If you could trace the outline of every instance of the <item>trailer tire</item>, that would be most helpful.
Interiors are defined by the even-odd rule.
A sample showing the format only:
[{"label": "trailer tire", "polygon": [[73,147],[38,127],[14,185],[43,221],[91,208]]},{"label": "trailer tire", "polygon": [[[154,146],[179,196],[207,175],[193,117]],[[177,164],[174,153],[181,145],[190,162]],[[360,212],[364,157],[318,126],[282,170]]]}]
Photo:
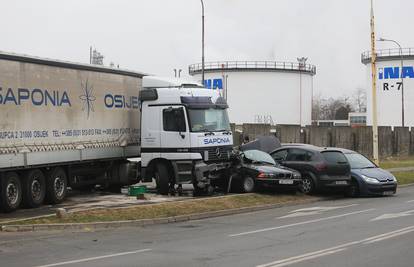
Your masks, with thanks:
[{"label": "trailer tire", "polygon": [[49,204],[58,204],[62,202],[65,198],[67,193],[67,177],[66,173],[64,169],[59,167],[55,167],[57,168],[54,168],[48,173],[46,181],[46,198]]},{"label": "trailer tire", "polygon": [[168,169],[166,165],[162,163],[158,163],[156,166],[155,175],[156,186],[157,188],[157,192],[162,195],[168,195],[170,187],[169,186],[169,174]]},{"label": "trailer tire", "polygon": [[0,182],[0,207],[2,211],[7,212],[11,212],[15,210],[20,206],[22,199],[22,191],[21,182],[17,173],[13,172],[5,173]]},{"label": "trailer tire", "polygon": [[31,208],[35,208],[41,206],[45,198],[46,190],[46,183],[45,176],[42,171],[38,169],[35,169],[30,171],[26,172],[22,180],[22,188],[23,202],[25,206]]}]

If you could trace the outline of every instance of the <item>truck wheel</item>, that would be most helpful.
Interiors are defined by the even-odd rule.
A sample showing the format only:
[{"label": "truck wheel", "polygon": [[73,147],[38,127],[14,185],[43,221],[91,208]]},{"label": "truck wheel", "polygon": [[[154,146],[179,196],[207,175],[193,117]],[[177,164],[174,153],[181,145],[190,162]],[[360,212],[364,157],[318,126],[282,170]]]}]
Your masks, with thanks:
[{"label": "truck wheel", "polygon": [[67,191],[67,177],[66,173],[63,168],[57,167],[55,168],[54,168],[48,173],[46,183],[46,198],[49,203],[54,204],[59,204],[65,199]]},{"label": "truck wheel", "polygon": [[301,188],[302,193],[310,195],[314,193],[315,191],[315,184],[312,178],[308,176],[304,176],[302,179],[302,183]]},{"label": "truck wheel", "polygon": [[14,172],[10,172],[5,174],[3,178],[0,182],[0,208],[5,212],[12,212],[18,208],[22,200],[22,189],[20,180],[18,174]]},{"label": "truck wheel", "polygon": [[252,177],[248,176],[244,177],[243,177],[240,182],[240,191],[243,193],[250,193],[254,192],[255,188],[255,181]]},{"label": "truck wheel", "polygon": [[42,171],[38,169],[28,171],[25,175],[22,180],[23,201],[26,206],[30,208],[35,208],[40,206],[43,202],[45,197],[46,187],[45,177]]},{"label": "truck wheel", "polygon": [[167,166],[164,164],[161,163],[157,164],[155,172],[155,177],[157,189],[158,193],[162,195],[168,195],[169,191],[169,174]]}]

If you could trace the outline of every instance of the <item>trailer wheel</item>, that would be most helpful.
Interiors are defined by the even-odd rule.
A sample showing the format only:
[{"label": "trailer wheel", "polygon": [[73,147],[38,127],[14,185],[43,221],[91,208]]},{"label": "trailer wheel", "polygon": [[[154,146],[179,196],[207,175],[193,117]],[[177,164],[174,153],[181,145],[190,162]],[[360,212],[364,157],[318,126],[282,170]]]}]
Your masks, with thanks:
[{"label": "trailer wheel", "polygon": [[168,195],[169,189],[169,174],[168,169],[166,165],[161,163],[158,163],[156,167],[155,173],[155,177],[157,189],[158,193],[162,195]]},{"label": "trailer wheel", "polygon": [[33,169],[35,170],[28,171],[23,178],[22,182],[23,201],[26,207],[34,208],[39,207],[43,202],[45,197],[46,189],[46,185],[45,176],[42,171],[38,169]]},{"label": "trailer wheel", "polygon": [[67,191],[67,177],[66,173],[63,168],[57,167],[55,168],[54,168],[48,173],[46,183],[46,198],[49,203],[54,204],[59,204],[65,199]]},{"label": "trailer wheel", "polygon": [[19,207],[22,200],[22,189],[20,180],[18,174],[14,172],[10,172],[5,174],[3,178],[0,182],[0,208],[5,212],[11,212],[15,210]]}]

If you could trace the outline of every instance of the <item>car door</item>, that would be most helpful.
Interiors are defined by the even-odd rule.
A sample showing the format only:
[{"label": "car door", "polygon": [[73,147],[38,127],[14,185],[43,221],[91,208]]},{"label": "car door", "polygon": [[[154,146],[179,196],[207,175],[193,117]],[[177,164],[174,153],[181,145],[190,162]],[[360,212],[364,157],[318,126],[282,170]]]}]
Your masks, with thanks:
[{"label": "car door", "polygon": [[160,135],[161,137],[161,147],[163,152],[161,155],[161,157],[171,160],[188,159],[190,151],[190,137],[189,128],[187,122],[186,113],[184,107],[180,106],[169,106],[162,108],[161,113],[162,120],[160,121],[162,130]]},{"label": "car door", "polygon": [[290,148],[289,150],[288,148],[288,153],[286,159],[282,164],[290,168],[300,171],[301,173],[305,173],[311,171],[312,169],[311,161],[312,157],[312,153],[304,149],[298,148]]},{"label": "car door", "polygon": [[341,151],[323,151],[321,153],[323,157],[326,162],[327,166],[326,170],[326,174],[333,178],[337,179],[340,178],[348,178],[350,175],[350,166],[346,158]]}]

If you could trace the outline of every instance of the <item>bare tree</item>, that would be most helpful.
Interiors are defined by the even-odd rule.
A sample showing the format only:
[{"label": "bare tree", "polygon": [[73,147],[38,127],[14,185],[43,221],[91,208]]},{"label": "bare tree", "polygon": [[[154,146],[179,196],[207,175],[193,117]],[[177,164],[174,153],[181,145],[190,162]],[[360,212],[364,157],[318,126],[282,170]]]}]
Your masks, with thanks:
[{"label": "bare tree", "polygon": [[356,111],[359,112],[366,112],[366,108],[367,100],[366,90],[362,88],[358,88],[354,91],[353,95],[352,100],[353,98],[353,105]]}]

